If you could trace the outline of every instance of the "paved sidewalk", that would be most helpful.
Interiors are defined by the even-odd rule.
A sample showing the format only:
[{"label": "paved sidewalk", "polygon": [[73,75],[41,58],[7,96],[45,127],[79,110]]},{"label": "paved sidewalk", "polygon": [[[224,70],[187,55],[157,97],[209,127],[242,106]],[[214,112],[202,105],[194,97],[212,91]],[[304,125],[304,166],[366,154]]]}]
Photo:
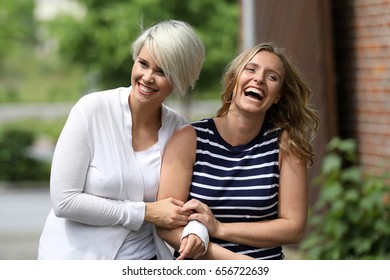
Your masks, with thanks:
[{"label": "paved sidewalk", "polygon": [[39,238],[47,215],[51,207],[48,188],[16,190],[7,188],[0,187],[0,260],[33,260],[37,258],[37,253]]}]

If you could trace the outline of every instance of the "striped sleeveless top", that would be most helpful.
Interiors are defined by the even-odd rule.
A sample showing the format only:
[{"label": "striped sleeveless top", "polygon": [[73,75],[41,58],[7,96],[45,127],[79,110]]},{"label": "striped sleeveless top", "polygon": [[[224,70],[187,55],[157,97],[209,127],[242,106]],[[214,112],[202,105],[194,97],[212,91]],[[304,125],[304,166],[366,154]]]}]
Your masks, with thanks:
[{"label": "striped sleeveless top", "polygon": [[[223,223],[236,222],[251,222],[276,219],[278,206],[279,166],[278,162],[279,150],[278,139],[281,129],[272,129],[271,124],[265,124],[258,136],[249,143],[241,146],[230,146],[219,134],[212,118],[192,123],[197,135],[196,157],[189,197],[197,199],[209,206],[216,218]],[[210,238],[210,241],[218,244],[236,253],[243,254],[259,259],[283,259],[282,247],[266,248],[258,248]]]}]

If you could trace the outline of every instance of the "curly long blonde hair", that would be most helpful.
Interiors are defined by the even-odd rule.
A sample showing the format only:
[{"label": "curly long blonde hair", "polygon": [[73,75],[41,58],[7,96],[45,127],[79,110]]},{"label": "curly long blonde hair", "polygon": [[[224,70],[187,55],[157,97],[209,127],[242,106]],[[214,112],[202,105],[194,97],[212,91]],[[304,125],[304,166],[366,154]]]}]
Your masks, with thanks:
[{"label": "curly long blonde hair", "polygon": [[240,54],[228,65],[222,78],[223,89],[221,93],[222,105],[215,116],[220,117],[226,115],[228,111],[233,97],[233,93],[240,75],[247,64],[258,52],[265,51],[275,54],[282,60],[285,70],[285,76],[282,87],[282,97],[278,103],[273,105],[266,113],[266,121],[270,121],[273,125],[287,131],[289,136],[287,146],[280,145],[281,149],[291,151],[304,163],[310,167],[313,163],[314,153],[312,143],[317,133],[319,126],[319,119],[317,111],[311,106],[312,91],[307,85],[299,71],[285,54],[284,49],[276,46],[272,43],[262,43],[244,51]]}]

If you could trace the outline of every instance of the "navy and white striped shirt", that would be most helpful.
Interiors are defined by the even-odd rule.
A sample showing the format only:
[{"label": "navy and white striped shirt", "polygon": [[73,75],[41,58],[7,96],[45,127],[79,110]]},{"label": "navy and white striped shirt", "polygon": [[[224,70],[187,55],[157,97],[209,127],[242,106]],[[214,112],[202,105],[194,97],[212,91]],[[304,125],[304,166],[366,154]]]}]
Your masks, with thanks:
[{"label": "navy and white striped shirt", "polygon": [[[215,216],[218,220],[225,223],[232,222],[250,222],[277,219],[278,199],[279,167],[278,160],[279,152],[278,137],[281,131],[280,129],[271,129],[270,123],[265,125],[257,137],[247,144],[239,146],[231,146],[219,135],[213,119],[207,119],[192,123],[197,135],[196,161],[194,167],[189,199],[194,198],[199,200],[208,205]],[[210,240],[236,253],[248,255],[257,259],[283,259],[282,246],[272,248],[259,248],[212,239]]]}]

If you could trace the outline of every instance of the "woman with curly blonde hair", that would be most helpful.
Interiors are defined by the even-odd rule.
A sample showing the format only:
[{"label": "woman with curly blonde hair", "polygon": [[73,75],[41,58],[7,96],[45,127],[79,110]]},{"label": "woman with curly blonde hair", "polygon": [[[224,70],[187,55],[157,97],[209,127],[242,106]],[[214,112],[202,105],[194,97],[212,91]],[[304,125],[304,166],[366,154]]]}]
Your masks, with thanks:
[{"label": "woman with curly blonde hair", "polygon": [[282,245],[295,244],[301,240],[306,226],[308,203],[307,169],[313,162],[314,153],[311,143],[318,130],[319,124],[317,113],[310,104],[312,93],[299,72],[280,48],[276,47],[269,43],[262,43],[244,51],[229,64],[223,77],[222,105],[215,117],[195,122],[178,130],[171,139],[164,155],[158,199],[173,197],[188,202],[183,206],[183,210],[191,210],[189,225],[175,229],[159,229],[160,236],[177,249],[176,255],[178,259],[188,258],[217,259],[283,259]]},{"label": "woman with curly blonde hair", "polygon": [[242,72],[246,64],[260,51],[266,51],[277,55],[282,61],[284,65],[286,74],[282,89],[282,97],[276,106],[272,106],[266,114],[266,118],[276,126],[288,131],[290,137],[288,144],[291,150],[296,152],[297,155],[310,166],[313,164],[314,153],[311,143],[319,127],[319,119],[316,112],[311,106],[310,101],[312,96],[312,92],[303,79],[297,68],[293,65],[285,54],[283,49],[271,43],[262,43],[245,51],[228,65],[223,78],[223,82],[224,88],[221,94],[223,104],[217,113],[217,117],[227,114],[232,100],[235,83]]}]

